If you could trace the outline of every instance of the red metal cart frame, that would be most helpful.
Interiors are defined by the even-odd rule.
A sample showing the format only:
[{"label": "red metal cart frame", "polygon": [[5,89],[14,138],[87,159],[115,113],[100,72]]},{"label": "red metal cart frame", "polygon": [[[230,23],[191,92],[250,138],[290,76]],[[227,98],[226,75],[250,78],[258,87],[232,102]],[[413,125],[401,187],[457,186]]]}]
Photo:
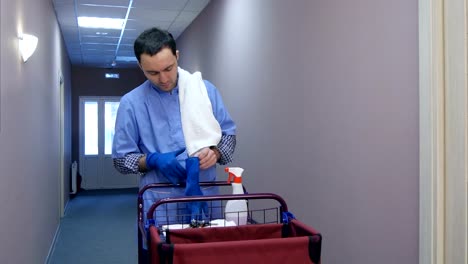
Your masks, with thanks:
[{"label": "red metal cart frame", "polygon": [[[144,221],[143,194],[146,190],[153,188],[168,187],[168,184],[153,184],[146,186],[140,191],[138,197],[138,243],[139,263],[149,263],[153,264],[166,263],[201,263],[205,264],[214,263],[232,264],[245,263],[311,263],[316,264],[320,263],[322,237],[319,232],[295,219],[293,215],[289,213],[287,205],[283,198],[276,194],[270,193],[263,193],[232,195],[199,196],[167,198],[155,201],[148,211]],[[183,203],[199,201],[205,202],[216,201],[240,200],[241,198],[248,201],[259,200],[275,200],[279,205],[279,221],[275,223],[257,223],[251,218],[248,225],[236,226],[227,226],[204,228],[196,228],[165,230],[163,240],[161,228],[154,220],[155,209],[164,204],[175,203]],[[229,186],[228,182],[202,182],[200,186]],[[148,255],[144,254],[143,244],[146,244]]]}]

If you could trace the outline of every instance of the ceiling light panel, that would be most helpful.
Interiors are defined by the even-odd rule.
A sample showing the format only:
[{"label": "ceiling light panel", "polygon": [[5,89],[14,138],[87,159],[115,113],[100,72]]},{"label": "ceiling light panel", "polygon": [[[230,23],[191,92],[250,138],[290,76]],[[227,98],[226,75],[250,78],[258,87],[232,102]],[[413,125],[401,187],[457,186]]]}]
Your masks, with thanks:
[{"label": "ceiling light panel", "polygon": [[119,39],[117,38],[105,37],[101,37],[83,36],[82,39],[82,43],[85,44],[97,44],[97,45],[101,44],[105,45],[110,44],[117,45]]},{"label": "ceiling light panel", "polygon": [[95,50],[99,49],[104,50],[115,50],[115,49],[117,45],[116,43],[104,43],[92,42],[84,43],[82,42],[81,46],[83,51],[88,50]]},{"label": "ceiling light panel", "polygon": [[114,7],[90,6],[86,5],[80,5],[78,6],[77,7],[77,16],[94,17],[116,18],[120,19],[124,19],[126,15],[127,9],[128,8]]},{"label": "ceiling light panel", "polygon": [[80,28],[80,33],[82,37],[89,36],[97,36],[96,32],[105,32],[108,34],[104,35],[100,35],[100,37],[120,37],[120,30],[105,29],[99,28]]},{"label": "ceiling light panel", "polygon": [[110,29],[121,30],[124,26],[124,19],[113,18],[91,17],[78,17],[78,25],[83,28],[99,28]]},{"label": "ceiling light panel", "polygon": [[83,50],[83,54],[86,56],[109,56],[111,57],[115,55],[113,51],[113,50],[98,49],[94,50],[90,49],[89,50],[85,49],[87,50]]},{"label": "ceiling light panel", "polygon": [[116,60],[119,61],[134,62],[138,61],[137,60],[135,56],[117,56]]}]

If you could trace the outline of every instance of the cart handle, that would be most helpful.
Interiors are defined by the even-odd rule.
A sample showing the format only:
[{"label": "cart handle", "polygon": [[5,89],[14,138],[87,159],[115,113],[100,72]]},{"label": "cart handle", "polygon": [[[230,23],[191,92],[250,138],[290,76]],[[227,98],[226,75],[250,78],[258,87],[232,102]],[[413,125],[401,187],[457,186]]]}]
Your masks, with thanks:
[{"label": "cart handle", "polygon": [[[144,192],[149,189],[160,188],[174,187],[177,188],[184,188],[186,184],[185,182],[179,184],[165,183],[157,183],[149,184],[145,186],[140,190],[138,194],[138,198],[142,197]],[[226,181],[212,181],[210,182],[200,182],[199,185],[202,186],[228,186],[232,185]]]},{"label": "cart handle", "polygon": [[[179,184],[165,183],[155,183],[146,185],[138,192],[137,205],[138,212],[137,213],[138,222],[143,222],[143,205],[144,207],[143,198],[143,193],[149,189],[165,188],[170,187],[181,188],[185,188],[185,182]],[[212,181],[210,182],[200,182],[199,185],[202,186],[209,186],[207,187],[216,186],[229,186],[232,184],[226,181]],[[247,193],[245,186],[243,186],[244,192],[245,193]]]},{"label": "cart handle", "polygon": [[198,196],[186,196],[167,198],[163,198],[152,204],[150,208],[147,213],[147,220],[153,220],[153,216],[155,209],[159,206],[163,204],[171,203],[184,202],[205,201],[220,200],[236,200],[245,199],[249,200],[262,199],[272,199],[277,201],[281,206],[281,212],[287,212],[288,210],[287,205],[283,198],[277,194],[271,193],[255,193],[253,194],[234,194],[203,196],[204,195]]}]

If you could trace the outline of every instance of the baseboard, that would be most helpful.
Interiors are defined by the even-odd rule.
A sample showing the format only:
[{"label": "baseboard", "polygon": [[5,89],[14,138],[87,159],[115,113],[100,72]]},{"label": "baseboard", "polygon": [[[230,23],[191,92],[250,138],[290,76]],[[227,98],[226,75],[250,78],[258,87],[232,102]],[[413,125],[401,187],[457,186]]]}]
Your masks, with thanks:
[{"label": "baseboard", "polygon": [[[60,219],[56,230],[50,247],[46,258],[44,264],[49,264],[51,260],[52,259],[50,259],[54,252],[56,243],[60,233],[61,229],[61,218]],[[68,201],[64,209],[64,214],[65,216],[70,203]]]},{"label": "baseboard", "polygon": [[49,251],[44,263],[45,264],[49,264],[51,260],[51,257],[55,249],[56,242],[58,237],[60,233],[60,221],[59,223],[55,233],[53,240],[49,249]]},{"label": "baseboard", "polygon": [[64,217],[67,213],[67,211],[69,207],[70,201],[70,200],[69,198],[65,206],[64,211]]}]

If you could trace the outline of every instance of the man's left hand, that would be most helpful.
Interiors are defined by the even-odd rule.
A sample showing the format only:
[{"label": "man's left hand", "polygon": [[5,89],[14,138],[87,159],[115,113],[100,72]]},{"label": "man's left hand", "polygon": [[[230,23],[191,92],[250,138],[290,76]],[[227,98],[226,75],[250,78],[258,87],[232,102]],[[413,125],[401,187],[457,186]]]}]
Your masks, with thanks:
[{"label": "man's left hand", "polygon": [[206,147],[197,152],[194,156],[198,157],[200,161],[200,169],[202,170],[207,169],[216,164],[220,157],[220,153],[217,151],[213,149]]}]

